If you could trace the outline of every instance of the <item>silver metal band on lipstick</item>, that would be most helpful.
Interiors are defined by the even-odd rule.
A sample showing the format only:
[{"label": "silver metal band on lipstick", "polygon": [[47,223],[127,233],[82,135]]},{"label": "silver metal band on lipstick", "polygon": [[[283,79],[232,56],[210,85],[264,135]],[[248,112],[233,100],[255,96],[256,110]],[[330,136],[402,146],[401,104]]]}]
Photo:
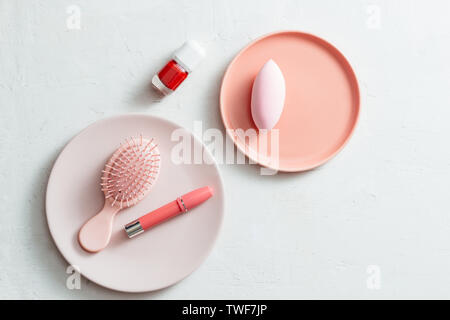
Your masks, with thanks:
[{"label": "silver metal band on lipstick", "polygon": [[141,225],[139,221],[140,220],[136,220],[130,223],[125,226],[125,230],[129,238],[132,238],[144,232],[144,230]]},{"label": "silver metal band on lipstick", "polygon": [[180,203],[181,203],[183,208],[184,208],[184,212],[187,213],[188,211],[188,210],[184,202],[182,197],[180,197],[178,198]]}]

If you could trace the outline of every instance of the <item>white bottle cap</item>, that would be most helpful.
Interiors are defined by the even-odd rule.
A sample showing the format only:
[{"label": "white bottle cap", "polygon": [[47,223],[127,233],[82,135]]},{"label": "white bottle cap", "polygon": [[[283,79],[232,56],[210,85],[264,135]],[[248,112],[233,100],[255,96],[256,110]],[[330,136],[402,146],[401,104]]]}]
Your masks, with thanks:
[{"label": "white bottle cap", "polygon": [[186,41],[180,48],[174,52],[173,59],[190,74],[205,56],[205,51],[197,42],[193,41]]}]

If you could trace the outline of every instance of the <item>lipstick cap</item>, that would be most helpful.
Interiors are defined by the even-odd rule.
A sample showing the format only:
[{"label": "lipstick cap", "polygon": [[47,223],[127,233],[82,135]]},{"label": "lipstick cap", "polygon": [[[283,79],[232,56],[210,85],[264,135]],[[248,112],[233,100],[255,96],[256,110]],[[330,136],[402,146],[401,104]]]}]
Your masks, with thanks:
[{"label": "lipstick cap", "polygon": [[213,196],[213,191],[211,187],[207,186],[206,187],[200,188],[190,192],[182,196],[182,199],[184,203],[184,206],[189,210],[204,202],[208,199]]}]

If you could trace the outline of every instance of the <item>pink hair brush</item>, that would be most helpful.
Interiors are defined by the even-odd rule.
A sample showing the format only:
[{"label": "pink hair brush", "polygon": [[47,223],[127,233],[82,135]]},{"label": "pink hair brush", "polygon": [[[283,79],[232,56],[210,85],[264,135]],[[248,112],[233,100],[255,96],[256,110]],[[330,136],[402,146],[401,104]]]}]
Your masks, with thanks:
[{"label": "pink hair brush", "polygon": [[78,240],[82,248],[87,251],[93,253],[98,252],[105,248],[108,244],[111,236],[114,216],[121,210],[135,205],[147,195],[156,181],[159,173],[160,165],[160,153],[153,139],[146,139],[141,136],[127,139],[112,156],[106,164],[101,179],[101,186],[104,193],[105,199],[104,207],[100,212],[85,223],[80,230],[78,236]]}]

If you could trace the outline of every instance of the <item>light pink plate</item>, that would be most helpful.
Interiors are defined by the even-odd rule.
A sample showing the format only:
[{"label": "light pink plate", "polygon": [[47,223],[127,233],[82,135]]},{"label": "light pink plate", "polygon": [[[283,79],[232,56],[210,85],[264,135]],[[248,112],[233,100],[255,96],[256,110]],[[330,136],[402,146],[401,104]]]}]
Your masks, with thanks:
[{"label": "light pink plate", "polygon": [[[222,117],[225,127],[238,148],[254,161],[276,170],[290,172],[309,170],[324,163],[340,151],[349,139],[356,125],[359,113],[360,101],[359,89],[356,77],[350,65],[343,55],[333,46],[324,40],[310,34],[294,31],[286,31],[267,35],[253,42],[241,51],[230,64],[223,78],[220,96],[220,105]],[[279,129],[279,162],[274,166],[257,147],[256,141],[232,133],[239,129],[247,130],[256,127],[252,119],[250,106],[252,86],[254,79],[261,68],[269,59],[273,59],[281,69],[286,82],[286,96],[285,105],[280,120],[274,129]],[[270,151],[267,155],[271,158]]]},{"label": "light pink plate", "polygon": [[[171,285],[181,280],[195,270],[207,256],[212,248],[220,228],[224,211],[224,196],[222,183],[216,164],[209,152],[204,153],[207,161],[203,164],[176,164],[172,159],[172,148],[180,143],[171,139],[171,135],[174,130],[181,130],[191,141],[192,149],[200,147],[202,143],[181,127],[166,120],[151,116],[141,115],[125,115],[98,121],[84,130],[69,142],[60,155],[55,163],[49,179],[46,198],[46,209],[49,228],[56,245],[69,264],[77,266],[85,277],[98,284],[111,289],[128,292],[142,292],[160,289]],[[156,139],[161,153],[161,168],[158,180],[147,197],[135,206],[119,212],[116,216],[111,241],[107,248],[96,254],[86,253],[78,244],[77,235],[81,226],[103,206],[104,198],[99,184],[103,166],[124,139],[139,134]],[[213,188],[214,196],[206,202],[188,212],[158,226],[133,239],[128,239],[122,228],[125,224],[175,199],[182,194],[207,185]]]}]

